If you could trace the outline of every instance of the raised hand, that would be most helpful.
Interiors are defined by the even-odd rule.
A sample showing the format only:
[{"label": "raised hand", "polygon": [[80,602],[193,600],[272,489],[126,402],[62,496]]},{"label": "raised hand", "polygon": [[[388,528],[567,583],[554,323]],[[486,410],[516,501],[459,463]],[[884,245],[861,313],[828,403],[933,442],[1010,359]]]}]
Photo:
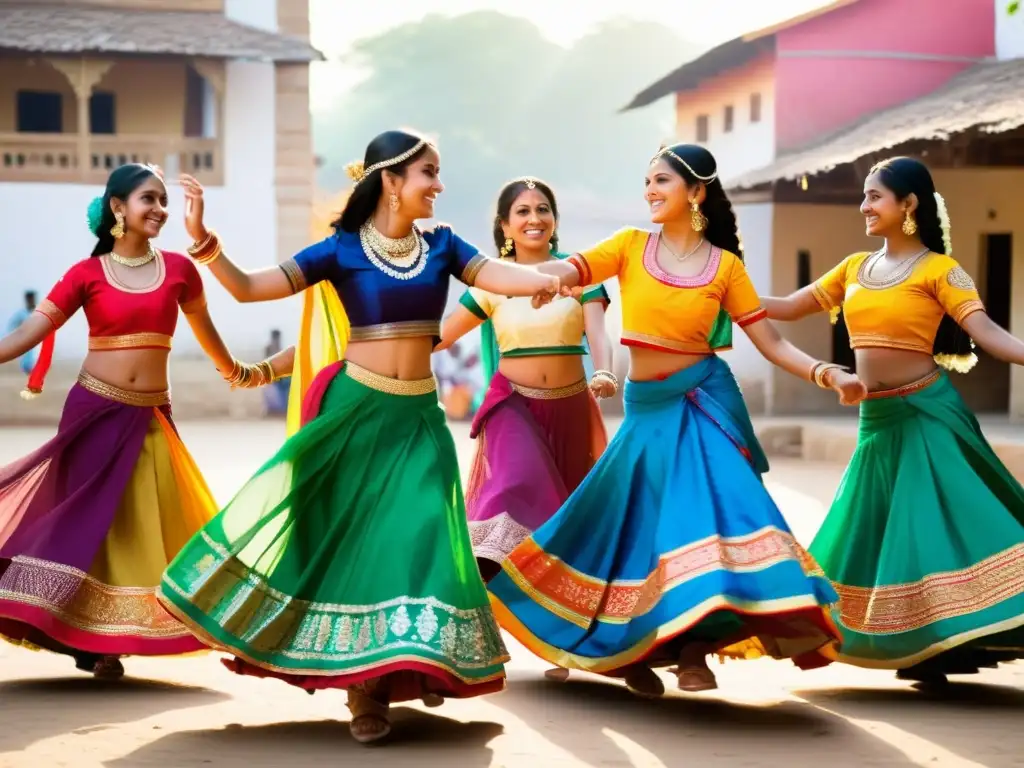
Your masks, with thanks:
[{"label": "raised hand", "polygon": [[204,206],[203,187],[195,178],[183,173],[179,178],[179,183],[183,188],[186,199],[185,222],[186,229],[193,241],[199,243],[206,239],[208,232],[203,222]]}]

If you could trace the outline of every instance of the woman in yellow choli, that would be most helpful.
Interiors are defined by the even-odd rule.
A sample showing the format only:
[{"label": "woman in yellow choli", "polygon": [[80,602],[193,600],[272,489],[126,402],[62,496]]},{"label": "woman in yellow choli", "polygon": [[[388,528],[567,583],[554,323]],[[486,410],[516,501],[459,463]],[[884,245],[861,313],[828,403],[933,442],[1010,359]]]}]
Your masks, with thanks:
[{"label": "woman in yellow choli", "polygon": [[843,635],[841,661],[868,668],[894,669],[902,679],[939,683],[948,674],[977,672],[980,667],[1024,656],[1024,490],[996,457],[942,367],[967,373],[975,362],[971,338],[997,359],[1024,365],[1024,344],[996,325],[986,313],[972,279],[951,256],[948,215],[926,166],[912,158],[895,158],[876,165],[866,177],[862,207],[868,235],[886,238],[882,250],[851,255],[813,284],[785,298],[763,299],[771,318],[791,321],[819,311],[843,312],[858,370],[871,392],[861,407],[857,448],[828,515],[810,549],[841,597],[837,618]]},{"label": "woman in yellow choli", "polygon": [[[505,296],[470,286],[462,295],[459,307],[443,321],[441,351],[476,327],[481,326],[481,347],[488,390],[470,428],[478,446],[466,491],[466,506],[475,557],[485,582],[494,576],[509,553],[556,511],[583,480],[608,442],[596,397],[611,396],[618,386],[611,369],[611,348],[603,323],[609,296],[600,285],[577,299],[566,295],[536,309],[529,298]],[[493,229],[495,244],[501,258],[525,265],[537,265],[564,257],[557,252],[558,206],[553,190],[540,179],[525,177],[508,182],[499,193]],[[585,331],[598,369],[588,384],[583,364]]]},{"label": "woman in yellow choli", "polygon": [[828,611],[837,596],[796,541],[760,479],[767,467],[736,382],[725,362],[714,354],[713,334],[722,309],[742,328],[765,357],[792,373],[837,390],[844,402],[857,402],[864,392],[860,380],[838,368],[815,361],[781,338],[768,321],[743,264],[734,213],[717,175],[715,159],[701,146],[677,145],[658,152],[648,168],[646,197],[659,233],[628,229],[567,260],[549,262],[539,268],[559,276],[563,286],[594,285],[617,276],[622,291],[623,343],[630,347],[630,374],[624,390],[625,419],[595,467],[558,512],[511,553],[489,586],[496,613],[503,627],[538,655],[554,665],[623,677],[630,688],[644,695],[660,695],[665,690],[652,666],[677,664],[678,687],[689,692],[717,687],[705,656],[789,658],[804,668],[824,664],[839,636]]}]

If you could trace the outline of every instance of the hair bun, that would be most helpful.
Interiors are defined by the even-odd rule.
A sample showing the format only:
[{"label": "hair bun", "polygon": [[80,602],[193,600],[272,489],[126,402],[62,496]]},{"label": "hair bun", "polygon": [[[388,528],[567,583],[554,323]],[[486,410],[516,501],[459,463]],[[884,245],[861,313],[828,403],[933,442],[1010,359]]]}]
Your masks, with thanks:
[{"label": "hair bun", "polygon": [[89,204],[87,211],[87,224],[90,231],[93,235],[99,237],[104,211],[104,200],[103,196],[96,196]]},{"label": "hair bun", "polygon": [[363,161],[354,161],[349,163],[345,167],[345,172],[353,182],[358,182],[363,178],[365,166]]}]

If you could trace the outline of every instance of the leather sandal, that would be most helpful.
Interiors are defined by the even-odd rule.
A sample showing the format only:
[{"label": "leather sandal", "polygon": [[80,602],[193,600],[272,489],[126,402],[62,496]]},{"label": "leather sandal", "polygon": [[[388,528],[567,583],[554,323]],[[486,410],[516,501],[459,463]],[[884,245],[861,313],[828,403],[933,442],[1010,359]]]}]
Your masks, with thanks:
[{"label": "leather sandal", "polygon": [[389,708],[388,704],[378,702],[356,687],[348,688],[348,700],[347,705],[353,717],[350,722],[350,733],[356,741],[362,744],[370,744],[378,742],[387,737],[391,731],[391,723],[388,716]]}]

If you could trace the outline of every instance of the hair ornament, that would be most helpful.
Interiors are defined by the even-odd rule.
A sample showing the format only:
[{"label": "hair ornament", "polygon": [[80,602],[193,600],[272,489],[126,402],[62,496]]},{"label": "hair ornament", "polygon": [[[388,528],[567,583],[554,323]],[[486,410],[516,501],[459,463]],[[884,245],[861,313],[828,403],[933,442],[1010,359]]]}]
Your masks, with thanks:
[{"label": "hair ornament", "polygon": [[347,164],[344,169],[349,178],[356,183],[360,182],[365,177],[364,166],[364,161],[358,160]]},{"label": "hair ornament", "polygon": [[382,170],[401,163],[407,160],[419,152],[428,142],[424,139],[420,139],[415,145],[408,150],[392,158],[375,163],[367,168],[362,161],[358,161],[348,164],[345,169],[350,178],[357,184],[364,180],[375,171]]},{"label": "hair ornament", "polygon": [[713,181],[717,178],[717,168],[709,175],[703,175],[699,174],[680,156],[669,148],[667,147],[660,150],[651,160],[651,165],[664,156],[669,156],[681,165],[697,180],[704,183],[709,183]]},{"label": "hair ornament", "polygon": [[104,211],[104,196],[97,196],[90,201],[87,210],[87,223],[89,230],[94,236],[99,237]]},{"label": "hair ornament", "polygon": [[947,207],[944,199],[938,192],[934,192],[934,196],[937,208],[937,212],[940,224],[946,255],[952,255],[951,230],[951,225]]}]

